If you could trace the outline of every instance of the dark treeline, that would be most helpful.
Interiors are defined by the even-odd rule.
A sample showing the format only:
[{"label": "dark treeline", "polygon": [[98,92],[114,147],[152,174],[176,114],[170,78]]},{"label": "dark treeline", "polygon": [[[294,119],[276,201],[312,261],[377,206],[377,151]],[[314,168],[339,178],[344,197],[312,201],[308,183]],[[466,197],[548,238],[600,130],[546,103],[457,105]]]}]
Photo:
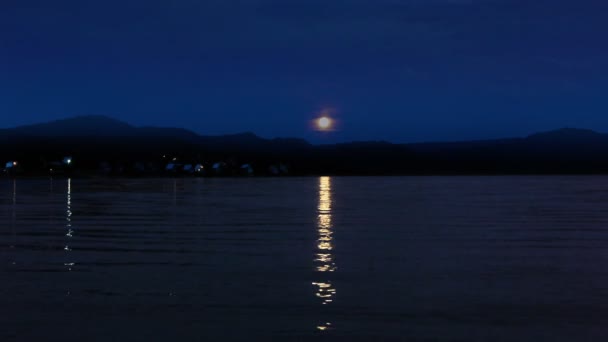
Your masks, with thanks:
[{"label": "dark treeline", "polygon": [[[312,175],[325,174],[336,175],[513,174],[563,174],[608,173],[608,135],[586,130],[564,129],[532,135],[525,138],[450,143],[394,144],[383,142],[360,142],[329,145],[312,145],[301,139],[263,139],[250,133],[222,136],[201,136],[187,130],[167,128],[138,128],[106,117],[90,116],[0,131],[0,162],[6,174],[29,176],[41,176],[50,174],[129,176],[152,176],[186,174],[187,165],[200,165],[204,167],[203,175]],[[74,161],[68,165],[63,160],[68,156]],[[5,168],[12,162],[16,162],[15,167]],[[251,172],[243,171],[246,165]],[[174,168],[167,167],[174,163]]]}]

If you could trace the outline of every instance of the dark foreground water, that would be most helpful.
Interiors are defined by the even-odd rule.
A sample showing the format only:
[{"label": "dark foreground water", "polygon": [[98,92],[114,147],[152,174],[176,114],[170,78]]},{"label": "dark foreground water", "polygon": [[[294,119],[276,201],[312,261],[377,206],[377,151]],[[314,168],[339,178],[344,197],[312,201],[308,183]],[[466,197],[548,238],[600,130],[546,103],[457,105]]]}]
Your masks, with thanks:
[{"label": "dark foreground water", "polygon": [[0,341],[213,341],[250,340],[503,341],[603,341],[608,335],[608,177],[457,177],[321,178],[243,179],[71,180],[0,180]]}]

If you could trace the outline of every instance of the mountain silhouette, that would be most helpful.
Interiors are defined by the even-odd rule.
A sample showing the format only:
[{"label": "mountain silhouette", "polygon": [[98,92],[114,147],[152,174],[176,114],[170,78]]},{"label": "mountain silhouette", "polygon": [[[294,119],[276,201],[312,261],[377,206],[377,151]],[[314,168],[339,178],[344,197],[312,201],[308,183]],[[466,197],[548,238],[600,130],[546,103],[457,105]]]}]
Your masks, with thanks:
[{"label": "mountain silhouette", "polygon": [[302,139],[294,138],[264,139],[250,132],[228,135],[204,136],[183,128],[137,127],[109,117],[92,115],[0,130],[0,162],[22,160],[34,174],[44,172],[44,167],[39,167],[67,155],[74,156],[75,163],[86,173],[94,171],[102,163],[126,165],[146,163],[155,165],[156,170],[163,169],[167,156],[191,163],[213,163],[222,161],[232,165],[248,163],[262,170],[281,163],[291,166],[292,174],[388,175],[393,174],[511,174],[608,173],[608,135],[585,129],[565,128],[532,134],[526,137],[493,140],[404,144],[376,141],[320,145],[313,145]]},{"label": "mountain silhouette", "polygon": [[81,116],[44,123],[17,127],[12,130],[13,135],[34,136],[45,136],[50,137],[55,136],[59,137],[74,136],[118,136],[133,135],[136,130],[136,128],[124,122],[104,116],[98,115],[89,115],[87,116]]},{"label": "mountain silhouette", "polygon": [[586,143],[590,142],[594,143],[604,139],[608,138],[608,135],[596,132],[588,129],[568,128],[562,128],[556,130],[541,132],[530,135],[525,138],[529,141],[544,141],[552,143]]}]

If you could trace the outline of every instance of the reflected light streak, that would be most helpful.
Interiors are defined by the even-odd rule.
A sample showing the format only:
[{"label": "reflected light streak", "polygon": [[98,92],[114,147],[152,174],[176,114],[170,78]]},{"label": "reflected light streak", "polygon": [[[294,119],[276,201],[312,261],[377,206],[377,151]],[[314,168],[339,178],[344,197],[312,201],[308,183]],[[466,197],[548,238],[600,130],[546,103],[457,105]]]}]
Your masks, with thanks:
[{"label": "reflected light streak", "polygon": [[[11,246],[10,244],[10,248],[15,248],[17,242],[16,233],[16,227],[17,213],[16,209],[17,199],[17,183],[16,179],[13,179],[12,205],[11,227],[12,239],[13,240]],[[12,264],[15,264],[14,260]]]},{"label": "reflected light streak", "polygon": [[[336,290],[328,276],[337,270],[333,254],[330,253],[334,249],[333,242],[332,209],[332,198],[331,177],[320,177],[319,182],[319,197],[317,223],[317,249],[313,261],[315,267],[315,271],[324,274],[323,279],[312,283],[316,288],[315,296],[320,299],[322,305],[327,305],[332,303],[336,294]],[[331,325],[329,322],[315,327],[320,331],[325,331],[329,329]]]},{"label": "reflected light streak", "polygon": [[13,184],[12,201],[12,205],[14,206],[16,205],[17,191],[17,186],[16,179],[13,179]]},{"label": "reflected light streak", "polygon": [[[72,204],[72,195],[71,178],[67,178],[67,193],[66,216],[66,227],[67,233],[64,235],[69,239],[73,238],[74,231],[72,228],[72,212],[71,208]],[[75,263],[73,262],[65,262],[63,266],[67,266],[70,272]],[[63,251],[69,252],[73,250],[69,246],[67,241]]]},{"label": "reflected light streak", "polygon": [[333,233],[332,228],[332,216],[331,212],[332,208],[331,187],[331,177],[320,177],[319,182],[319,194],[318,217],[318,231],[317,247],[319,252],[314,260],[317,265],[316,269],[320,272],[334,272],[336,268],[332,255],[329,252],[333,250],[332,237]]}]

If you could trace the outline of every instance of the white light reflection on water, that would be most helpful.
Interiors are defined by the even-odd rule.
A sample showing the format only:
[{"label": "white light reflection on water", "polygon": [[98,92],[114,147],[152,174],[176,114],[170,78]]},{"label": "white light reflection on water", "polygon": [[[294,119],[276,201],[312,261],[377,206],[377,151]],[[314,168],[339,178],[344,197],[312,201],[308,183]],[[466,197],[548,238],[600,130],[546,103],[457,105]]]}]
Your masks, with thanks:
[{"label": "white light reflection on water", "polygon": [[16,179],[13,179],[13,186],[12,199],[12,203],[14,207],[16,204],[17,190],[17,186]]},{"label": "white light reflection on water", "polygon": [[[67,178],[67,193],[66,216],[66,228],[67,232],[65,235],[67,238],[66,244],[63,250],[69,254],[72,250],[69,245],[70,245],[69,240],[73,237],[74,231],[72,228],[72,195],[71,178]],[[68,267],[68,271],[71,271],[75,263],[73,262],[64,262],[64,266]]]},{"label": "white light reflection on water", "polygon": [[[317,243],[317,249],[314,260],[315,267],[315,271],[324,275],[320,280],[312,283],[316,287],[316,291],[315,295],[320,299],[322,305],[327,305],[333,302],[336,293],[336,289],[328,278],[328,272],[335,272],[337,269],[334,259],[334,255],[330,252],[334,249],[333,243],[332,208],[332,198],[331,177],[320,177],[319,182],[319,198],[317,224],[317,230],[318,234]],[[321,325],[317,326],[317,330],[324,331],[330,329],[331,323],[328,322]]]},{"label": "white light reflection on water", "polygon": [[[16,245],[17,241],[16,232],[16,228],[17,214],[16,210],[17,202],[17,184],[16,179],[13,179],[12,203],[12,211],[10,229],[11,229],[12,241],[10,247],[12,249],[14,249]],[[13,265],[17,263],[13,259],[12,263]]]}]

